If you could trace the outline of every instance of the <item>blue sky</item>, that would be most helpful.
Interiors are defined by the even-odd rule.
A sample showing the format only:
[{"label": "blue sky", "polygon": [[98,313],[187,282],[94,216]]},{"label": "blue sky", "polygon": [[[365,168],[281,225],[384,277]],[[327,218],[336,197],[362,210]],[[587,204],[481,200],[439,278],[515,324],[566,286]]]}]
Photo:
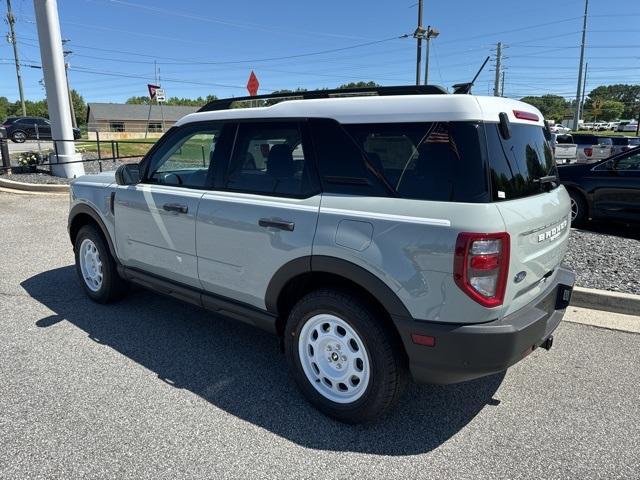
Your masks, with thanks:
[{"label": "blue sky", "polygon": [[[260,93],[286,88],[334,87],[350,81],[373,80],[385,85],[412,84],[415,80],[415,40],[395,38],[416,29],[416,0],[325,0],[321,2],[263,1],[75,0],[58,0],[63,38],[71,40],[65,48],[74,51],[70,58],[70,83],[89,101],[120,102],[133,95],[146,95],[146,84],[154,79],[154,59],[160,69],[162,84],[169,96],[195,97],[213,94],[222,97],[246,95],[245,84],[252,68],[261,82]],[[442,34],[432,42],[430,82],[446,86],[470,80],[486,56],[492,54],[498,40],[505,44],[506,97],[555,93],[569,98],[575,96],[576,80],[584,1],[542,0],[527,2],[513,0],[459,1],[425,0],[425,22],[438,28]],[[586,57],[589,64],[587,91],[601,84],[640,83],[640,2],[590,1]],[[32,0],[12,0],[21,58],[23,64],[40,64],[40,59]],[[11,44],[0,42],[0,95],[15,101],[18,96]],[[35,100],[44,97],[40,70],[23,67],[26,98]],[[487,94],[493,85],[493,64],[489,64],[478,80],[474,93]],[[1,1],[0,14],[6,15],[6,3]],[[307,55],[334,49],[344,50]]]}]

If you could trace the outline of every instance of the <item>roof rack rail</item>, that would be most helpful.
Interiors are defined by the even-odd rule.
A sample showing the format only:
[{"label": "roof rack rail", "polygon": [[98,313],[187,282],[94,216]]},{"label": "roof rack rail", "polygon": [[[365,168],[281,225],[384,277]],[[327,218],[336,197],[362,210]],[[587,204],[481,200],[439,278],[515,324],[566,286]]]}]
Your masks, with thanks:
[{"label": "roof rack rail", "polygon": [[223,110],[229,109],[233,103],[237,102],[280,99],[284,100],[299,99],[314,99],[338,97],[353,96],[364,96],[419,95],[445,94],[449,93],[443,87],[435,85],[414,85],[412,86],[395,86],[373,87],[342,89],[334,89],[318,90],[299,92],[285,92],[263,95],[254,96],[236,97],[215,100],[208,103],[198,110],[200,112]]}]

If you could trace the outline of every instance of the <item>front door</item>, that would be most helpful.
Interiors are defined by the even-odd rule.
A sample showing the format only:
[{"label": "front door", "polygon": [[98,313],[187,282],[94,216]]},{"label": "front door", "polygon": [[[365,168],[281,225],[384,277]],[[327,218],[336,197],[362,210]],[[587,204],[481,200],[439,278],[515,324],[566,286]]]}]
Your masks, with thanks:
[{"label": "front door", "polygon": [[313,165],[305,124],[294,121],[272,121],[268,122],[243,122],[238,125],[233,153],[225,173],[215,191],[205,193],[201,200],[197,221],[197,244],[199,274],[204,290],[227,297],[264,309],[267,286],[277,270],[291,260],[311,255],[320,202],[320,196]]},{"label": "front door", "polygon": [[210,124],[192,124],[175,130],[162,140],[160,145],[145,160],[141,183],[130,186],[117,186],[114,209],[116,229],[116,242],[119,257],[123,264],[184,284],[200,288],[197,271],[196,248],[196,217],[200,200],[211,180],[210,167],[216,143],[221,133],[221,125]]},{"label": "front door", "polygon": [[606,163],[599,166],[591,173],[598,178],[596,190],[594,192],[594,207],[602,216],[631,221],[640,221],[640,152],[632,151],[614,161],[610,168]]}]

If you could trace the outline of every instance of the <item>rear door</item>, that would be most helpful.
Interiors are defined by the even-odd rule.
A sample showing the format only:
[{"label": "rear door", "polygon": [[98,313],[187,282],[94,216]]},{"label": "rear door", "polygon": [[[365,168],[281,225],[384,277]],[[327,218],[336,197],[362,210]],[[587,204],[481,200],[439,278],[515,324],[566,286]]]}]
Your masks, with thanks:
[{"label": "rear door", "polygon": [[123,264],[193,287],[200,287],[197,271],[196,248],[196,217],[200,200],[211,182],[210,165],[214,156],[216,144],[222,134],[222,124],[200,123],[185,126],[170,133],[159,147],[150,154],[142,182],[136,185],[117,186],[114,207],[117,251]]},{"label": "rear door", "polygon": [[540,178],[558,174],[550,147],[540,126],[513,123],[511,139],[506,140],[501,137],[496,125],[490,124],[486,126],[492,182],[493,198],[502,216],[511,239],[509,278],[505,298],[505,315],[517,310],[532,301],[546,289],[548,282],[552,280],[566,253],[570,226],[570,201],[565,189],[556,182],[541,184]]},{"label": "rear door", "polygon": [[213,190],[203,194],[198,213],[196,234],[199,276],[204,290],[264,309],[267,286],[277,270],[293,260],[311,255],[320,203],[320,194],[312,159],[312,155],[305,122],[285,120],[245,122],[237,124],[236,139],[228,166]]}]

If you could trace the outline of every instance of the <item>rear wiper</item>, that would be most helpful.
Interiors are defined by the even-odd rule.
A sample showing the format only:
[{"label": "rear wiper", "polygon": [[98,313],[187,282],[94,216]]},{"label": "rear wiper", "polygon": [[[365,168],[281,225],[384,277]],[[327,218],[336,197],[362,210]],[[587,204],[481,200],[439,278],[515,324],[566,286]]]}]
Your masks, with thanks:
[{"label": "rear wiper", "polygon": [[550,175],[541,177],[532,180],[534,181],[532,182],[540,183],[541,185],[543,184],[556,182],[558,178],[557,179],[557,175]]}]

